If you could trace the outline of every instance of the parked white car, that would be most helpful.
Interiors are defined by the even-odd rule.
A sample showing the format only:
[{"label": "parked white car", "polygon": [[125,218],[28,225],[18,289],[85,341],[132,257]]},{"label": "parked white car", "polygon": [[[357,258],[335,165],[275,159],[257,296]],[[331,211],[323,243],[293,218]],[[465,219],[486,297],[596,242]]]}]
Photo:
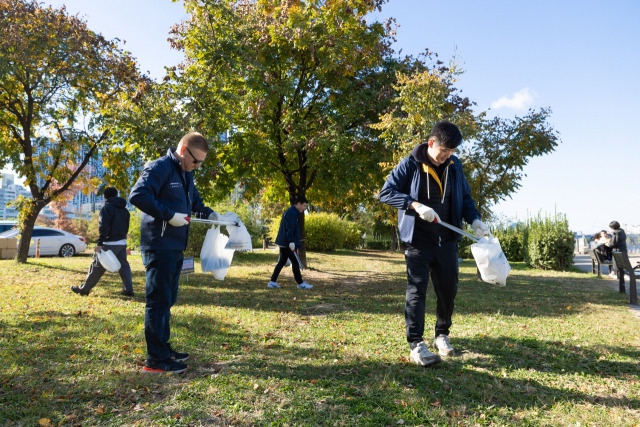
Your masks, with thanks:
[{"label": "parked white car", "polygon": [[[85,252],[86,248],[86,243],[84,237],[75,235],[62,230],[46,227],[34,226],[31,242],[29,249],[28,256],[35,256],[36,252],[36,241],[40,238],[40,255],[49,255],[67,257],[71,257],[77,253]],[[19,238],[17,229],[13,229],[0,234],[0,238]]]}]

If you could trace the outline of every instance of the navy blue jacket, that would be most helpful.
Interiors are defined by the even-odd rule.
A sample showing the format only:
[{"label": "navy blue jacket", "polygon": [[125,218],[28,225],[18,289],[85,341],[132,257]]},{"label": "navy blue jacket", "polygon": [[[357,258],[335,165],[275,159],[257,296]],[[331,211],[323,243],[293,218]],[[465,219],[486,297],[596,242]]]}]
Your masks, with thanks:
[{"label": "navy blue jacket", "polygon": [[297,248],[300,247],[300,241],[298,217],[299,213],[298,209],[293,205],[286,210],[282,216],[277,237],[275,243],[279,246],[285,247],[289,245],[289,243],[294,242]]},{"label": "navy blue jacket", "polygon": [[167,155],[146,165],[140,177],[134,186],[129,196],[130,203],[142,210],[140,250],[185,250],[188,238],[189,226],[174,227],[169,224],[169,220],[177,213],[183,213],[198,217],[206,218],[214,211],[205,206],[194,185],[192,172],[186,172],[182,170],[180,163],[174,155],[174,148],[168,150]]},{"label": "navy blue jacket", "polygon": [[[420,186],[420,164],[412,154],[402,160],[393,170],[387,179],[379,195],[380,201],[398,209],[398,225],[400,237],[403,242],[412,243],[415,221],[418,216],[415,210],[409,208],[413,201],[418,201]],[[452,155],[450,159],[454,162],[451,166],[452,172],[449,176],[451,187],[451,224],[461,229],[463,217],[470,225],[476,219],[480,219],[480,214],[475,207],[475,203],[470,193],[470,188],[463,171],[461,163],[457,157]],[[457,240],[462,239],[459,234]]]},{"label": "navy blue jacket", "polygon": [[97,245],[102,245],[106,242],[120,241],[127,238],[130,219],[130,214],[126,208],[126,200],[120,197],[110,197],[105,201],[105,205],[101,209],[99,215],[99,237],[97,241]]}]

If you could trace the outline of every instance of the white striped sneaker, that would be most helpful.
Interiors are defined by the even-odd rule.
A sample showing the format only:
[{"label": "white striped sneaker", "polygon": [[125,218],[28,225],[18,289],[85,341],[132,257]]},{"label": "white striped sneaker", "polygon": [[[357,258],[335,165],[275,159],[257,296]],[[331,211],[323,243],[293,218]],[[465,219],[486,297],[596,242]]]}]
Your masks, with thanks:
[{"label": "white striped sneaker", "polygon": [[449,341],[448,336],[441,334],[434,339],[433,345],[438,351],[440,355],[446,357],[455,355],[455,352]]},{"label": "white striped sneaker", "polygon": [[298,284],[297,288],[298,287],[300,289],[309,289],[313,288],[313,285],[308,284],[308,283],[303,281],[302,283]]},{"label": "white striped sneaker", "polygon": [[280,288],[280,287],[277,283],[277,282],[270,281],[268,284],[268,288]]},{"label": "white striped sneaker", "polygon": [[424,342],[419,342],[414,349],[410,352],[410,359],[415,363],[422,366],[428,366],[436,364],[441,362],[441,357],[429,351],[426,346]]}]

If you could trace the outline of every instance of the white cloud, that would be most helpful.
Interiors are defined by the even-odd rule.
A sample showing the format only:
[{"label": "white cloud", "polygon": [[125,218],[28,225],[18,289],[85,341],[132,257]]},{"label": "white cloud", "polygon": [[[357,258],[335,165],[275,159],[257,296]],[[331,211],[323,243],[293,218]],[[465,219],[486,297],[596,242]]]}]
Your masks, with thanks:
[{"label": "white cloud", "polygon": [[491,104],[491,108],[495,109],[506,108],[517,110],[524,110],[528,108],[532,105],[534,100],[537,96],[536,92],[531,89],[527,87],[517,92],[510,96],[503,96]]}]

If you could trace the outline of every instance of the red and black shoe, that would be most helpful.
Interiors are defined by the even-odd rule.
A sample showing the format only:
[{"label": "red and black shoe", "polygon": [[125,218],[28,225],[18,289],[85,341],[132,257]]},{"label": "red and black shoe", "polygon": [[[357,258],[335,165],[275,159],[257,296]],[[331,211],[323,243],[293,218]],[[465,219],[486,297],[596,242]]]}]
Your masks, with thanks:
[{"label": "red and black shoe", "polygon": [[168,344],[170,352],[171,353],[170,358],[176,361],[177,362],[182,362],[186,361],[189,357],[189,354],[187,353],[178,352],[173,349],[170,344]]},{"label": "red and black shoe", "polygon": [[143,373],[161,373],[176,374],[180,374],[184,372],[188,369],[188,365],[181,363],[170,358],[160,361],[154,361],[147,359],[146,363],[142,370]]}]

